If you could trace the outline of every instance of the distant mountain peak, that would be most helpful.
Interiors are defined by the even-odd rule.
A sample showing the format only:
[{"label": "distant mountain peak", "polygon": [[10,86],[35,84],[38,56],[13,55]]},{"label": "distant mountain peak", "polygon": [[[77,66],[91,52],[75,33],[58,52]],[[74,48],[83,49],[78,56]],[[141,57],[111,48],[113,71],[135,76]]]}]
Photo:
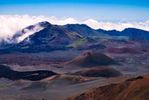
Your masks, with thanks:
[{"label": "distant mountain peak", "polygon": [[144,30],[136,28],[126,28],[122,31],[138,31],[149,32],[149,31]]},{"label": "distant mountain peak", "polygon": [[41,26],[47,28],[45,27],[49,27],[53,25],[47,21],[45,21],[37,23]]},{"label": "distant mountain peak", "polygon": [[40,22],[34,25],[31,25],[19,31],[13,36],[12,41],[18,43],[22,42],[23,40],[27,40],[29,39],[25,39],[27,38],[31,35],[35,33],[40,31],[41,30],[45,28],[51,27],[53,25],[46,21],[42,21],[44,22]]}]

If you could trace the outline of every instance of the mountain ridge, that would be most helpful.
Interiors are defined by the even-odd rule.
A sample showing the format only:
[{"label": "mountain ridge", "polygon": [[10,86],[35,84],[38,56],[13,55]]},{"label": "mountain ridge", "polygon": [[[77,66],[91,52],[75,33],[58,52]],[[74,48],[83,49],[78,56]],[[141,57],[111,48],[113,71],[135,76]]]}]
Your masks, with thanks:
[{"label": "mountain ridge", "polygon": [[[16,41],[21,39],[23,40],[15,43],[9,43],[8,46],[7,45],[7,43],[1,43],[1,45],[2,45],[1,48],[6,48],[2,51],[8,51],[35,52],[43,51],[62,50],[66,50],[71,48],[75,48],[76,49],[81,46],[89,44],[91,45],[99,42],[103,39],[119,39],[121,35],[122,36],[128,37],[130,41],[143,41],[143,42],[149,41],[149,32],[147,31],[142,30],[134,28],[129,28],[125,29],[122,31],[112,30],[108,31],[100,29],[96,30],[91,28],[88,26],[84,24],[77,24],[57,25],[53,25],[50,23],[46,21],[42,22],[40,22],[34,25],[31,25],[25,28],[18,32],[22,32],[15,35],[13,37],[11,41]],[[6,46],[3,46],[2,44],[5,44]],[[31,33],[26,33],[28,32],[33,32]],[[103,44],[98,43],[101,45]],[[105,45],[101,46],[104,47],[104,46]],[[94,41],[89,41],[92,40]],[[72,45],[73,43],[73,47]]]}]

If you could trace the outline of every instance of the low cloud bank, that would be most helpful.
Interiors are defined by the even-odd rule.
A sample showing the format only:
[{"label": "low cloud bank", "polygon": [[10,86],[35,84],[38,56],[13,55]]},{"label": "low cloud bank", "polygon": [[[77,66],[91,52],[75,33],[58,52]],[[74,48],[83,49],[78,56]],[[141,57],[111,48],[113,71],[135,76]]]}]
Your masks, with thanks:
[{"label": "low cloud bank", "polygon": [[35,24],[42,21],[47,21],[53,24],[61,25],[70,24],[75,24],[77,23],[82,24],[86,24],[91,27],[95,29],[99,29],[99,28],[107,30],[111,30],[115,29],[120,31],[126,28],[130,28],[129,27],[133,28],[137,28],[149,31],[149,21],[141,22],[109,22],[97,21],[93,19],[81,20],[77,20],[73,18],[62,18],[62,19],[54,17],[55,16],[50,17],[42,16],[38,16],[22,15],[0,15],[0,38],[3,39],[11,38],[16,32],[30,25]]}]

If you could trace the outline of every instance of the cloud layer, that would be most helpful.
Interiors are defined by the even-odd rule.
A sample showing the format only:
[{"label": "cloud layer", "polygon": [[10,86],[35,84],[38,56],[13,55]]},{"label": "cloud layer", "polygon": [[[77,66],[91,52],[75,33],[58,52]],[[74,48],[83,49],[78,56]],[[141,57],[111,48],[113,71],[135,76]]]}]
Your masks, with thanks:
[{"label": "cloud layer", "polygon": [[61,25],[70,24],[75,24],[77,23],[82,24],[86,24],[91,27],[95,29],[99,29],[99,28],[107,30],[110,30],[115,29],[120,31],[126,28],[130,27],[137,28],[149,31],[149,21],[141,22],[109,22],[97,21],[93,19],[81,20],[77,20],[73,18],[57,18],[52,16],[52,17],[41,16],[37,16],[21,15],[0,15],[0,38],[4,38],[5,39],[12,36],[18,31],[22,29],[27,26],[38,23],[39,22],[43,21],[47,21],[53,24]]}]

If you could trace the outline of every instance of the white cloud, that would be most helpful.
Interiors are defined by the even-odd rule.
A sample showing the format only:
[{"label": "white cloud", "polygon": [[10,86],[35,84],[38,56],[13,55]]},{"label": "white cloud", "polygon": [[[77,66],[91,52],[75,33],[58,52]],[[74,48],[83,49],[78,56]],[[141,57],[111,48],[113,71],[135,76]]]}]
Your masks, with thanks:
[{"label": "white cloud", "polygon": [[99,21],[99,22],[95,20],[91,19],[89,19],[85,21],[84,20],[84,24],[86,24],[91,27],[95,29],[99,29],[99,28],[107,30],[111,30],[115,29],[121,31],[125,29],[126,28],[136,28],[145,30],[149,31],[149,21],[141,22],[105,22]]},{"label": "white cloud", "polygon": [[149,31],[149,20],[145,22],[109,22],[97,21],[93,19],[83,20],[77,20],[73,18],[62,18],[62,19],[54,17],[55,16],[50,17],[44,16],[37,16],[21,15],[0,15],[0,38],[4,38],[5,39],[12,36],[18,31],[22,29],[27,26],[43,21],[47,21],[53,24],[63,25],[66,24],[75,24],[77,23],[82,24],[86,24],[91,27],[95,29],[102,28],[100,29],[110,30],[115,29],[120,31],[126,28],[131,27],[147,30]]},{"label": "white cloud", "polygon": [[29,36],[35,33],[36,32],[38,32],[44,28],[39,25],[36,25],[32,30],[26,29],[24,29],[24,31],[23,35],[22,35],[19,37],[15,39],[17,40],[13,41],[18,43],[22,41],[28,37]]}]

